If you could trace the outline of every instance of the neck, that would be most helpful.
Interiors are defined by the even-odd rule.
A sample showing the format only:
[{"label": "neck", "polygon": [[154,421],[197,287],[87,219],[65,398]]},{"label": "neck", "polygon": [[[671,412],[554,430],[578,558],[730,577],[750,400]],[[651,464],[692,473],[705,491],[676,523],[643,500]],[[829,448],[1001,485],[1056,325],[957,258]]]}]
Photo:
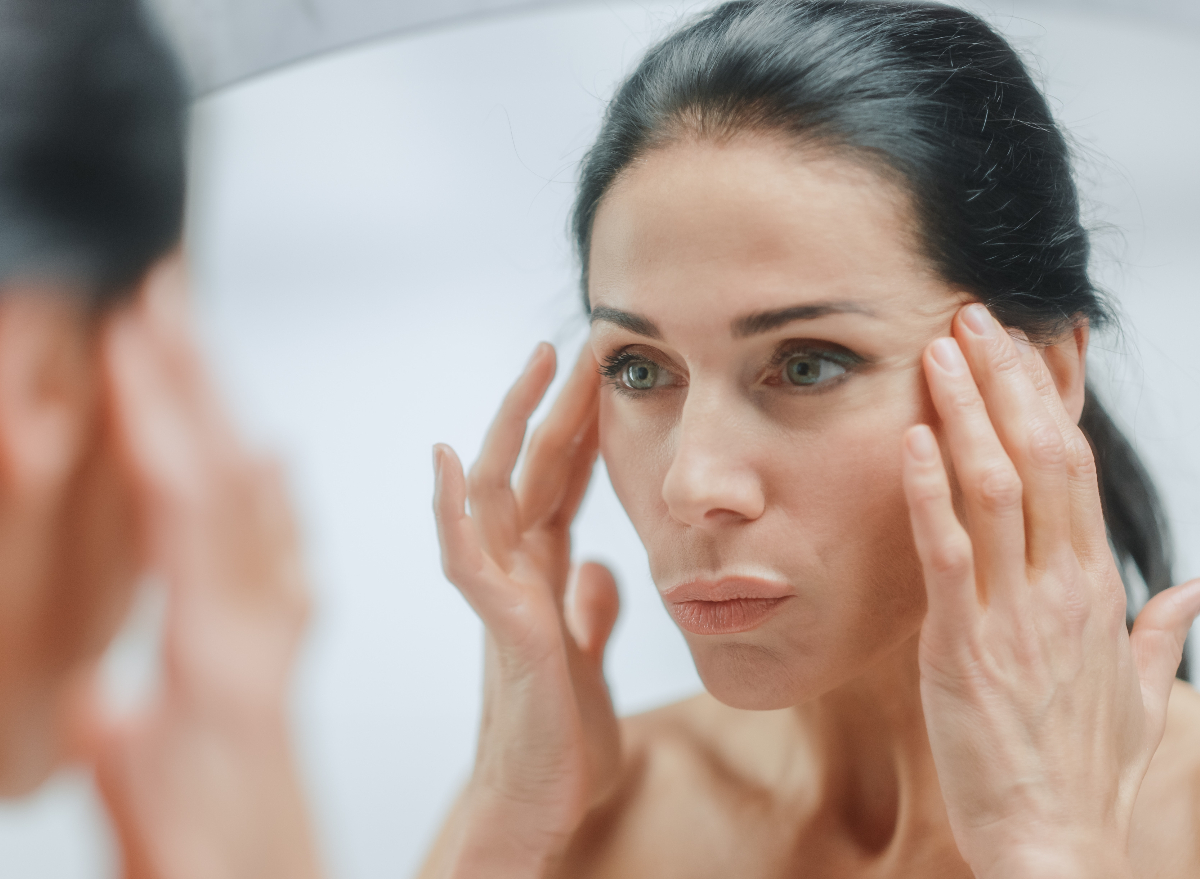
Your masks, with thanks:
[{"label": "neck", "polygon": [[829,816],[863,854],[897,853],[932,842],[952,843],[925,725],[920,697],[916,634],[858,678],[795,709],[813,747],[818,769],[822,813]]}]

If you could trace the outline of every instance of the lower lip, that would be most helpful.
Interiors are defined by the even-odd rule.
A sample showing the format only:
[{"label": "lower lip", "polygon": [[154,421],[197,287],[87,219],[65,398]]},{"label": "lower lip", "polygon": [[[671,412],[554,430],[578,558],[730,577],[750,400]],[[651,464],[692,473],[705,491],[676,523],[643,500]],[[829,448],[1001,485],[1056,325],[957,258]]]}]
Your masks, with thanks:
[{"label": "lower lip", "polygon": [[717,635],[734,634],[754,629],[768,619],[787,600],[787,596],[772,598],[741,598],[723,601],[690,601],[668,602],[668,609],[680,627],[688,632],[699,635]]}]

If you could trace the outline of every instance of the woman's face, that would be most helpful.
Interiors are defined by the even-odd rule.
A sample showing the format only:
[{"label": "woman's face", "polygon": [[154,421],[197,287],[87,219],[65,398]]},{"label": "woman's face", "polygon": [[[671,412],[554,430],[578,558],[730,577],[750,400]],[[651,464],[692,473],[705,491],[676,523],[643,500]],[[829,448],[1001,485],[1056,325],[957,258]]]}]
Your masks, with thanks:
[{"label": "woman's face", "polygon": [[607,378],[600,404],[601,448],[612,483],[647,550],[655,583],[687,640],[706,688],[725,703],[744,708],[780,708],[819,695],[855,676],[918,633],[926,602],[901,485],[901,439],[906,427],[934,419],[919,366],[925,344],[948,333],[951,317],[967,298],[939,279],[918,253],[907,197],[876,173],[848,159],[803,152],[770,138],[738,137],[725,144],[688,139],[654,151],[625,171],[602,201],[594,225],[590,263],[591,343]]}]

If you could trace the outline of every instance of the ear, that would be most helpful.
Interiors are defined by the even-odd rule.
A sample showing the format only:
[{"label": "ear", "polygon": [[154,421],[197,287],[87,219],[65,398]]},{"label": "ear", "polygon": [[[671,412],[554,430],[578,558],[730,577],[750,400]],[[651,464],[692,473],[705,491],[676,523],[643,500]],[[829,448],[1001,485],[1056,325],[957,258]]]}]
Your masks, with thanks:
[{"label": "ear", "polygon": [[1041,348],[1041,355],[1055,384],[1066,411],[1073,421],[1078,422],[1083,409],[1086,378],[1086,359],[1089,336],[1089,326],[1085,322],[1073,329],[1071,333],[1054,344]]},{"label": "ear", "polygon": [[25,497],[55,492],[71,475],[83,451],[96,416],[96,377],[93,365],[90,320],[85,307],[69,292],[52,287],[10,286],[0,291],[0,490]]}]

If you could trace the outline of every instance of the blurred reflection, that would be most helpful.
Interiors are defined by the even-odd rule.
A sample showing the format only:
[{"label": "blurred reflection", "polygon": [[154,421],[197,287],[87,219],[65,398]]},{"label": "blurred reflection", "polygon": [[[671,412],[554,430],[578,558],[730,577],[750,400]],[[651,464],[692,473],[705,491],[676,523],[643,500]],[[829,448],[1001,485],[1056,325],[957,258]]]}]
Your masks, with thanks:
[{"label": "blurred reflection", "polygon": [[[143,20],[136,0],[0,0],[0,795],[32,792],[64,760],[81,759],[93,767],[130,876],[315,876],[318,870],[289,745],[287,684],[309,606],[292,521],[277,467],[246,452],[222,413],[190,337],[179,243],[184,202],[185,90],[172,58]],[[112,716],[95,671],[144,574],[153,572],[167,588],[160,685],[135,715]]]}]

